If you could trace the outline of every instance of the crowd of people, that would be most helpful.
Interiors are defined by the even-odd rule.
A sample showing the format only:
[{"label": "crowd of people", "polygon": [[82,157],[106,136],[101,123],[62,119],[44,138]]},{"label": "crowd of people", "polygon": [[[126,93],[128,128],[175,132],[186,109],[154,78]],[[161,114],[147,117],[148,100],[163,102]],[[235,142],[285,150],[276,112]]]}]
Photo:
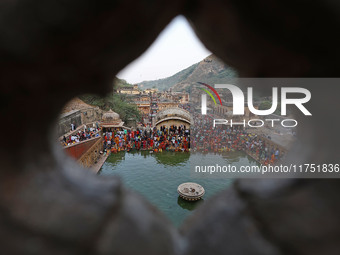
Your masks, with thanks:
[{"label": "crowd of people", "polygon": [[[195,151],[220,153],[239,150],[244,151],[258,161],[264,164],[273,164],[284,156],[285,151],[280,148],[269,140],[261,136],[254,134],[246,129],[234,127],[232,128],[221,124],[213,129],[212,122],[213,115],[202,115],[196,112],[192,113],[194,123],[190,128],[185,125],[162,126],[158,128],[147,125],[139,125],[138,129],[132,130],[127,129],[119,130],[114,128],[102,130],[97,126],[85,128],[68,136],[64,136],[62,142],[64,146],[71,145],[91,138],[100,136],[100,132],[103,131],[103,136],[104,150],[111,150],[114,154],[120,151],[143,150],[148,150],[152,152],[173,151],[182,152]],[[183,109],[190,110],[189,105],[182,105]]]},{"label": "crowd of people", "polygon": [[[82,129],[76,132],[66,136],[67,135],[64,135],[61,142],[62,142],[63,146],[68,146],[87,140],[95,137],[99,137],[100,135],[100,128],[98,127],[86,127],[85,125],[84,129]],[[73,131],[75,130],[70,130]]]},{"label": "crowd of people", "polygon": [[264,164],[273,164],[284,155],[284,151],[276,146],[268,140],[262,137],[243,129],[231,128],[224,126],[220,126],[213,128],[211,124],[211,116],[207,115],[203,116],[201,114],[193,113],[193,118],[195,122],[189,130],[185,125],[175,126],[175,125],[168,127],[162,125],[159,129],[142,127],[134,131],[127,130],[119,131],[111,130],[104,133],[104,148],[111,150],[114,154],[120,151],[143,150],[149,150],[155,152],[161,152],[164,150],[179,151],[186,152],[190,150],[195,151],[221,153],[231,151],[244,151],[258,161]]},{"label": "crowd of people", "polygon": [[222,126],[218,126],[214,128],[212,126],[211,116],[207,115],[203,116],[200,114],[194,114],[195,125],[192,126],[191,131],[192,135],[191,140],[192,149],[196,151],[211,152],[219,153],[220,152],[240,150],[244,151],[258,161],[264,164],[272,164],[284,156],[284,151],[277,146],[262,137],[252,133],[245,129],[235,128],[231,129],[230,127]]},{"label": "crowd of people", "polygon": [[107,131],[103,133],[104,139],[104,149],[110,149],[112,153],[116,153],[123,150],[127,151],[134,150],[149,150],[155,152],[162,152],[163,150],[180,151],[189,151],[190,145],[190,130],[184,125],[177,126],[175,125],[169,126],[171,127],[162,126],[158,129],[154,127],[155,128],[139,128],[136,130],[129,130],[117,131],[113,129]]}]

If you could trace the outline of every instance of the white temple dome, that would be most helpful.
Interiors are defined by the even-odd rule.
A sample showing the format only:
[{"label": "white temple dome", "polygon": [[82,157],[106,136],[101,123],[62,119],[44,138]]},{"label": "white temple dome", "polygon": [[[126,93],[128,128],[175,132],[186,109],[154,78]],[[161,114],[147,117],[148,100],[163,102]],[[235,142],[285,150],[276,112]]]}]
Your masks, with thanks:
[{"label": "white temple dome", "polygon": [[112,110],[111,108],[110,110],[104,113],[102,117],[102,119],[104,122],[108,122],[120,120],[120,118],[119,114],[113,111]]}]

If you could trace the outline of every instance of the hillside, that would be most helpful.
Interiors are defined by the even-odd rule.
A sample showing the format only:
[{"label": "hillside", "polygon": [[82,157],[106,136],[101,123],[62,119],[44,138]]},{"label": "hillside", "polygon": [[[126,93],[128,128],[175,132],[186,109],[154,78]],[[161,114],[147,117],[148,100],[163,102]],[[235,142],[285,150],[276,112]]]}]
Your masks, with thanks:
[{"label": "hillside", "polygon": [[[79,97],[77,97],[73,99],[63,107],[62,113],[70,112],[70,111],[74,110],[78,110],[96,106],[103,108],[103,105],[98,104],[98,99],[100,102],[100,97],[93,95],[82,95]],[[113,84],[115,89],[127,87],[132,87],[133,85],[126,82],[128,81],[121,79],[120,79],[116,77],[113,82]]]},{"label": "hillside", "polygon": [[193,65],[181,71],[170,77],[162,79],[151,81],[145,81],[138,84],[141,89],[151,88],[154,87],[160,90],[167,90],[171,87],[173,91],[190,91],[190,85],[197,84],[197,82],[204,82],[210,84],[222,83],[227,81],[227,80],[236,76],[236,72],[232,69],[226,65],[214,55],[211,55],[206,58],[200,62]]},{"label": "hillside", "polygon": [[152,88],[156,88],[160,91],[168,90],[168,89],[176,84],[181,82],[187,79],[187,78],[195,69],[198,65],[200,63],[197,63],[167,78],[160,79],[151,81],[144,81],[140,83],[138,83],[138,86],[142,89]]},{"label": "hillside", "polygon": [[[79,97],[84,103],[89,105],[96,106],[105,111],[111,109],[119,114],[121,119],[126,122],[131,118],[138,120],[140,118],[140,114],[137,109],[136,105],[130,104],[124,94],[110,93],[103,97],[93,94],[86,94]],[[124,80],[117,78],[113,81],[114,89],[125,87],[132,87],[132,85],[128,83]]]},{"label": "hillside", "polygon": [[116,76],[113,83],[114,84],[114,88],[116,89],[128,87],[132,87],[133,85],[128,83],[126,80],[117,78]]}]

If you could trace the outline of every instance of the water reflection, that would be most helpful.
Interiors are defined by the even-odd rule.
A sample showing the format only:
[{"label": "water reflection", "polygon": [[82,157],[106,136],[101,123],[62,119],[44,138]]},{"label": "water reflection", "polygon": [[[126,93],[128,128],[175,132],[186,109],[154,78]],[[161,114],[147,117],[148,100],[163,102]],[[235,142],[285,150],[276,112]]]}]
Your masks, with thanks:
[{"label": "water reflection", "polygon": [[125,152],[119,152],[121,153],[113,154],[112,154],[107,158],[106,163],[110,163],[111,167],[114,167],[119,164],[123,161],[125,160]]},{"label": "water reflection", "polygon": [[[149,151],[134,151],[132,152],[120,152],[116,154],[112,153],[102,167],[98,175],[119,176],[126,187],[130,188],[138,192],[167,215],[175,225],[179,226],[188,215],[203,202],[205,201],[201,200],[194,202],[184,200],[178,196],[177,189],[178,185],[185,182],[194,182],[198,183],[204,187],[206,191],[204,198],[206,200],[218,192],[229,187],[232,182],[229,178],[213,178],[209,175],[199,176],[194,176],[191,171],[193,165],[205,165],[211,162],[222,165],[226,164],[229,159],[223,158],[221,154],[205,153],[194,152],[188,153],[163,151],[162,153],[149,153]],[[239,157],[239,163],[230,163],[236,166],[253,164],[249,162],[247,155],[241,152],[229,152],[233,155],[226,156],[233,159]]]},{"label": "water reflection", "polygon": [[178,166],[187,162],[188,161],[190,157],[190,153],[188,152],[169,152],[167,153],[155,153],[153,154],[157,162],[158,163],[163,165],[174,166]]},{"label": "water reflection", "polygon": [[236,163],[240,161],[240,155],[239,157],[238,153],[237,153],[233,152],[235,153],[230,153],[222,154],[222,157],[228,161],[230,163]]},{"label": "water reflection", "polygon": [[179,196],[178,197],[177,204],[182,208],[186,210],[193,211],[198,205],[199,207],[199,205],[204,203],[204,199],[202,199],[195,201],[187,201],[183,199]]},{"label": "water reflection", "polygon": [[[162,165],[169,166],[180,166],[185,165],[190,158],[191,153],[193,155],[198,154],[203,161],[208,160],[214,159],[219,157],[225,159],[229,163],[239,163],[245,156],[243,152],[222,153],[222,154],[213,153],[183,152],[173,152],[151,153],[148,151],[138,151],[128,152],[123,151],[116,154],[111,154],[108,158],[106,162],[110,163],[113,167],[119,164],[125,160],[127,152],[128,153],[133,157],[138,157],[142,156],[145,159],[152,157],[156,160],[157,163]],[[246,154],[247,159],[251,162],[257,162]]]},{"label": "water reflection", "polygon": [[224,160],[225,158],[228,163],[239,163],[245,157],[247,158],[249,162],[254,163],[256,163],[256,160],[255,160],[251,157],[247,155],[242,151],[235,151],[233,152],[229,152],[220,154]]},{"label": "water reflection", "polygon": [[126,159],[126,155],[129,154],[129,157],[136,158],[140,159],[140,157],[143,157],[143,159],[148,159],[146,158],[153,157],[156,161],[157,163],[166,166],[182,166],[186,164],[190,157],[190,153],[188,152],[169,152],[155,153],[151,153],[148,151],[134,151],[130,152],[120,151],[122,152],[115,153],[111,153],[111,154],[106,161],[106,162],[111,164],[111,167],[114,167],[118,165],[123,161]]}]

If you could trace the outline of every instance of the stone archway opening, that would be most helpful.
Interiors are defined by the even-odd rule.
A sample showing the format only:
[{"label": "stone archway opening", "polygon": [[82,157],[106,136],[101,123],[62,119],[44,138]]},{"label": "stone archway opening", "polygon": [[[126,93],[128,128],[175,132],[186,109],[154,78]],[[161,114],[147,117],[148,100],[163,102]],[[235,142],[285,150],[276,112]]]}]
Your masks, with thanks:
[{"label": "stone archway opening", "polygon": [[[112,148],[113,141],[110,141],[113,133],[113,138],[119,132],[126,130],[136,130],[137,126],[143,127],[154,125],[158,130],[162,126],[178,126],[182,125],[186,128],[194,123],[192,116],[189,118],[180,113],[170,113],[166,116],[160,117],[157,114],[168,109],[185,105],[190,103],[189,95],[198,94],[200,90],[197,86],[198,82],[206,82],[212,85],[237,77],[236,71],[228,66],[215,56],[211,55],[192,65],[179,71],[183,74],[176,82],[167,87],[162,88],[163,79],[132,84],[116,77],[111,87],[113,91],[102,97],[92,94],[80,95],[64,107],[65,111],[59,120],[58,134],[60,142],[64,144],[64,150],[82,166],[88,168],[93,168],[95,173],[99,172],[106,160]],[[260,142],[268,144],[268,153],[275,153],[278,147],[281,154],[287,154],[288,149],[272,141],[272,134],[256,133],[253,128],[249,133],[254,133],[259,137],[253,140],[256,145]],[[221,118],[232,111],[231,101],[227,101],[225,108],[216,106],[210,102],[211,116]],[[112,110],[120,114],[118,123],[105,123],[103,116]],[[249,151],[249,155],[257,160],[265,161],[269,156],[257,154],[256,150]],[[138,109],[139,115],[129,116],[131,108],[127,111],[123,108],[129,106],[133,105]],[[80,141],[78,140],[84,133],[90,137]],[[165,99],[160,102],[154,99],[159,92],[159,98]],[[118,162],[125,158],[123,157],[116,158]],[[157,87],[161,87],[163,90],[157,91]],[[247,115],[249,120],[250,114],[248,109]],[[260,91],[258,98],[262,100]],[[270,101],[270,96],[265,100]],[[277,130],[269,130],[273,133]],[[222,89],[217,92],[223,93]],[[109,137],[107,142],[105,136]],[[265,104],[264,108],[269,107]],[[186,157],[183,162],[187,161]]]},{"label": "stone archway opening", "polygon": [[[55,141],[51,141],[51,130],[63,105],[80,92],[91,93],[98,91],[102,96],[111,88],[112,72],[116,73],[143,52],[172,18],[182,12],[194,24],[196,32],[208,48],[237,69],[242,76],[333,77],[338,75],[338,38],[333,36],[338,27],[336,5],[318,2],[310,4],[308,10],[303,2],[291,4],[275,2],[271,4],[260,2],[250,6],[233,1],[179,1],[147,3],[107,2],[105,6],[74,2],[67,6],[63,3],[37,2],[29,5],[24,1],[7,2],[3,7],[1,51],[2,73],[1,77],[3,134],[16,134],[4,136],[1,151],[0,233],[3,251],[9,254],[48,254],[77,254],[81,253],[106,254],[112,253],[133,254],[206,254],[213,250],[217,254],[235,253],[250,254],[319,254],[324,251],[332,255],[338,251],[339,208],[337,195],[339,187],[337,180],[264,180],[240,181],[230,189],[203,206],[183,228],[182,236],[153,208],[145,200],[125,189],[115,179],[93,178],[55,149]],[[319,162],[338,160],[339,147],[334,141],[339,137],[337,127],[339,121],[335,118],[331,125],[320,125],[326,121],[325,113],[337,116],[339,88],[335,86],[328,90],[316,85],[320,101],[312,103],[311,107],[316,117],[306,123],[301,139],[308,145],[306,150],[296,150],[295,158],[303,161],[313,159]],[[314,224],[326,218],[322,225]],[[211,240],[211,232],[217,238]],[[317,231],[310,226],[318,225]]]},{"label": "stone archway opening", "polygon": [[[72,100],[64,107],[57,126],[58,140],[63,146],[63,150],[83,167],[92,168],[95,173],[99,172],[112,150],[120,149],[114,138],[117,134],[139,130],[145,131],[145,127],[159,129],[167,127],[183,125],[185,129],[189,129],[191,125],[198,125],[194,121],[198,115],[194,116],[192,112],[188,112],[190,105],[196,107],[193,111],[200,112],[198,105],[201,101],[193,99],[200,91],[197,84],[205,83],[214,84],[227,82],[238,77],[237,72],[211,53],[201,50],[200,54],[211,54],[196,63],[168,77],[151,81],[142,81],[134,85],[121,78],[115,77],[111,85],[112,91],[103,97],[93,94],[80,95]],[[252,114],[246,105],[246,112],[248,127],[237,126],[231,129],[238,131],[248,129],[245,133],[250,137],[246,142],[250,141],[247,150],[249,155],[260,163],[270,162],[272,154],[279,150],[279,154],[286,156],[294,138],[290,128],[289,140],[287,132],[281,139],[282,133],[274,126],[267,125],[268,129],[264,132],[258,132],[257,128],[260,122],[264,123],[264,119]],[[232,98],[230,92],[225,93],[220,89],[216,89],[223,97],[224,107],[209,102],[210,118],[219,118],[232,117]],[[263,110],[271,107],[271,96],[261,96],[266,89],[261,89],[254,97],[256,101],[257,108]],[[159,54],[157,47],[163,48],[164,44],[171,44],[179,38],[175,37],[159,46],[151,45],[150,49],[156,51],[155,55]],[[115,114],[119,117],[107,121],[104,116]],[[263,146],[263,152],[252,148],[252,144]],[[170,59],[159,58],[158,61],[170,62]],[[153,63],[153,71],[157,72],[156,66],[160,63]],[[178,56],[182,55],[185,50],[181,49]],[[135,67],[135,71],[141,69],[141,65]],[[125,70],[119,74],[123,77]],[[161,32],[162,40],[166,40]],[[175,60],[177,64],[182,60]],[[241,120],[234,119],[235,123]],[[282,145],[279,141],[287,143]],[[222,148],[229,149],[227,145]],[[273,118],[280,117],[276,114]],[[113,143],[118,148],[113,148]],[[190,26],[186,22],[184,26]],[[143,70],[149,70],[149,66]],[[144,77],[140,73],[138,77]],[[151,57],[149,61],[154,62]],[[136,59],[137,63],[142,61]],[[191,53],[191,57],[196,54]],[[242,90],[246,93],[246,88]],[[224,129],[228,130],[227,125]],[[156,43],[160,40],[156,39]]]}]

